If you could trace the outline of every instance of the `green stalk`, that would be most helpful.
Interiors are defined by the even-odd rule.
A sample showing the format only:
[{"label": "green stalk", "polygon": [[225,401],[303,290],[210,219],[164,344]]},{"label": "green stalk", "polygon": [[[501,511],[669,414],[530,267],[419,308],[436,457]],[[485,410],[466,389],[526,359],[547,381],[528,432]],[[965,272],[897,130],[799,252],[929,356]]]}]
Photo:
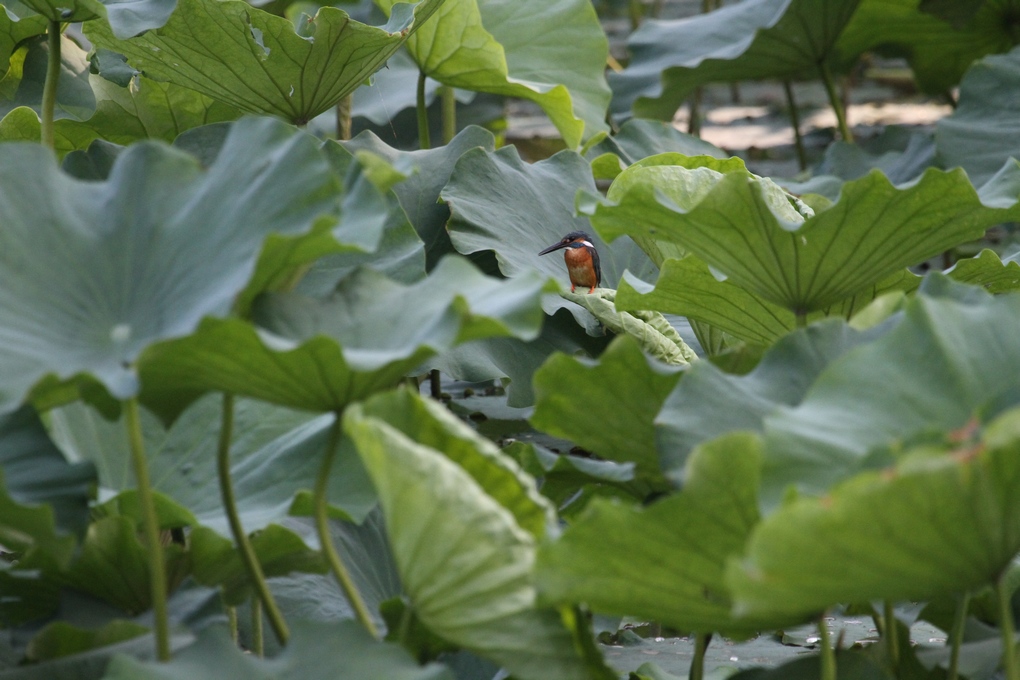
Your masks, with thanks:
[{"label": "green stalk", "polygon": [[894,675],[898,672],[899,664],[899,633],[897,621],[895,617],[893,602],[890,600],[885,600],[884,605],[884,634],[890,662]]},{"label": "green stalk", "polygon": [[170,661],[169,627],[167,605],[167,583],[163,552],[150,482],[144,445],[137,399],[132,397],[124,402],[125,420],[136,480],[149,561],[151,598],[154,615],[154,629],[156,654],[158,661]]},{"label": "green stalk", "polygon": [[431,148],[429,125],[427,107],[425,96],[425,86],[427,77],[424,71],[420,70],[417,85],[417,107],[416,105],[420,149],[427,149]]},{"label": "green stalk", "polygon": [[230,632],[231,638],[235,645],[238,643],[238,619],[236,607],[227,605],[226,608],[228,623],[228,627]]},{"label": "green stalk", "polygon": [[352,95],[350,94],[341,99],[336,106],[337,128],[337,139],[341,141],[351,140],[352,134]]},{"label": "green stalk", "polygon": [[222,500],[236,544],[241,555],[243,563],[259,600],[263,604],[271,626],[280,644],[285,646],[290,638],[289,629],[270,590],[260,563],[248,536],[243,527],[237,508],[236,499],[232,485],[230,466],[230,444],[232,436],[234,409],[233,394],[223,393],[221,429],[218,444],[217,466]]},{"label": "green stalk", "polygon": [[432,398],[436,400],[440,400],[442,395],[441,384],[441,375],[439,369],[431,369],[429,373],[430,387],[430,393]]},{"label": "green stalk", "polygon": [[829,629],[824,616],[819,619],[818,625],[821,649],[820,654],[821,672],[820,676],[821,680],[836,680],[836,668],[835,651],[831,644]]},{"label": "green stalk", "polygon": [[826,89],[829,100],[837,119],[840,134],[844,142],[850,143],[854,143],[853,137],[847,123],[844,103],[840,98],[836,90],[835,82],[827,63],[823,59],[819,64],[819,68],[820,74]]},{"label": "green stalk", "polygon": [[42,101],[41,128],[41,143],[51,149],[55,149],[54,119],[55,104],[60,73],[61,61],[61,29],[59,21],[50,21],[47,32],[49,52]]},{"label": "green stalk", "polygon": [[1002,663],[1006,680],[1020,680],[1020,668],[1017,663],[1015,644],[1015,634],[1013,616],[1010,603],[1010,594],[1007,590],[1005,573],[999,580],[996,588],[1000,609],[1000,628],[1002,637],[1003,649]]},{"label": "green stalk", "polygon": [[379,634],[374,622],[362,598],[335,548],[329,531],[328,518],[327,490],[331,466],[340,441],[342,430],[340,413],[337,413],[332,427],[323,461],[316,481],[314,493],[315,517],[317,531],[323,553],[348,602],[354,611],[358,619],[373,637],[379,638]]},{"label": "green stalk", "polygon": [[796,328],[803,328],[807,327],[807,311],[795,310],[794,309],[795,317]]},{"label": "green stalk", "polygon": [[947,672],[947,680],[958,680],[958,670],[959,656],[969,604],[969,593],[965,592],[961,597],[958,605],[951,633],[951,648],[949,666]]},{"label": "green stalk", "polygon": [[444,144],[449,144],[457,134],[456,103],[455,92],[453,88],[449,86],[444,85],[440,88],[443,137]]},{"label": "green stalk", "polygon": [[706,654],[712,635],[711,633],[696,633],[695,642],[694,654],[689,672],[689,680],[703,680],[704,676],[704,662]]},{"label": "green stalk", "polygon": [[791,81],[785,80],[783,84],[793,130],[796,151],[800,170],[803,171],[807,169],[807,161],[800,126],[799,112],[795,101]]},{"label": "green stalk", "polygon": [[261,659],[264,655],[264,640],[261,601],[254,596],[251,601],[250,608],[252,630],[253,646],[253,653]]}]

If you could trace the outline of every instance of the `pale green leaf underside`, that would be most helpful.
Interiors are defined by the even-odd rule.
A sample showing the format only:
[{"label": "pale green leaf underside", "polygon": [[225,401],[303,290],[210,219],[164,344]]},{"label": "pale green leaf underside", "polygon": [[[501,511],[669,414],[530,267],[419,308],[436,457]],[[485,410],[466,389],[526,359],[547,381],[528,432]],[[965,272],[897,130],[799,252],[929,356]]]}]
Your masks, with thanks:
[{"label": "pale green leaf underside", "polygon": [[503,665],[521,680],[537,680],[551,677],[582,680],[588,676],[572,644],[572,637],[555,610],[536,608],[532,574],[536,548],[533,536],[517,525],[509,511],[485,493],[469,474],[441,453],[413,441],[383,421],[367,416],[355,405],[344,416],[345,430],[356,444],[378,492],[399,573],[416,615],[431,631],[452,642]]}]

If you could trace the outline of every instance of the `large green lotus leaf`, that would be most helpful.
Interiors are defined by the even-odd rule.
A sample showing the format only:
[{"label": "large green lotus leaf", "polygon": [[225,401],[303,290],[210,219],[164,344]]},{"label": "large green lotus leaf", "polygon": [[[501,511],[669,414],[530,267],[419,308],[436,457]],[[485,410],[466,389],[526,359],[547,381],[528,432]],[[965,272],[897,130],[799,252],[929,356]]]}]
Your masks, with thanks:
[{"label": "large green lotus leaf", "polygon": [[684,483],[682,476],[687,458],[697,445],[732,431],[764,432],[764,419],[784,407],[799,404],[820,373],[839,357],[875,336],[878,332],[862,333],[835,319],[788,334],[768,350],[754,370],[743,376],[729,374],[707,361],[698,362],[685,372],[683,379],[668,396],[654,419],[656,440],[663,470],[678,483]]},{"label": "large green lotus leaf", "polygon": [[[18,538],[45,537],[43,542],[55,549],[54,554],[62,554],[75,544],[72,537],[59,535],[80,533],[88,522],[88,505],[96,479],[96,471],[93,465],[85,463],[69,463],[54,444],[35,412],[27,406],[0,418],[0,473],[3,477],[4,502],[7,508],[0,514],[4,537],[0,542],[9,550],[22,550],[40,543],[34,539],[23,545]],[[18,519],[28,520],[23,525]]]},{"label": "large green lotus leaf", "polygon": [[1020,252],[1001,260],[995,252],[989,249],[984,249],[976,257],[959,260],[946,274],[956,281],[973,285],[980,285],[993,294],[999,294],[1017,290],[1020,286]]},{"label": "large green lotus leaf", "polygon": [[421,668],[399,645],[375,641],[356,621],[317,623],[296,621],[291,624],[293,635],[290,644],[277,656],[271,659],[262,659],[240,649],[223,626],[208,627],[193,645],[175,654],[171,662],[143,662],[124,655],[115,656],[104,676],[104,680],[218,680],[243,677],[252,680],[364,680],[368,678],[385,678],[389,680],[452,680],[452,674],[443,666],[434,663]]},{"label": "large green lotus leaf", "polygon": [[[306,276],[315,268],[317,276],[306,287],[326,295],[335,289],[337,282],[359,264],[373,264],[387,254],[385,248],[396,247],[398,264],[406,263],[408,244],[413,254],[420,247],[397,200],[388,193],[388,182],[376,183],[372,168],[360,162],[338,145],[328,143],[326,155],[331,165],[343,179],[344,193],[341,200],[338,219],[324,218],[318,220],[309,232],[294,236],[273,234],[266,239],[255,270],[246,288],[238,297],[234,306],[234,312],[243,317],[249,316],[254,299],[261,293],[294,290],[303,283]],[[381,159],[365,159],[385,172],[394,171]],[[421,267],[421,275],[409,278],[415,281],[425,274]],[[394,245],[381,242],[388,236]]]},{"label": "large green lotus leaf", "polygon": [[895,468],[862,473],[837,486],[822,498],[800,498],[784,506],[760,523],[750,541],[745,558],[733,564],[727,578],[735,596],[735,612],[796,617],[817,614],[833,603],[878,600],[922,600],[945,593],[970,591],[995,582],[1020,548],[1020,415],[1015,409],[991,424],[983,441],[965,442],[949,453],[921,448],[904,452]]},{"label": "large green lotus leaf", "polygon": [[148,138],[171,142],[184,131],[210,123],[233,120],[241,116],[239,111],[202,94],[168,82],[159,82],[140,76],[127,87],[121,87],[98,75],[91,75],[89,82],[96,96],[96,113],[85,122],[60,121],[55,124],[56,134],[64,133],[62,127],[82,126],[93,131],[97,137],[125,146],[136,140]]},{"label": "large green lotus leaf", "polygon": [[[706,264],[696,257],[689,256],[682,259],[667,259],[654,287],[633,277],[624,276],[616,297],[617,310],[628,311],[653,309],[664,313],[677,314],[708,324],[735,337],[760,346],[768,346],[797,327],[794,313],[728,281],[716,278]],[[910,293],[919,286],[921,278],[904,269],[831,306],[809,314],[808,320],[813,321],[829,316],[838,316],[849,319],[877,297],[893,292]],[[969,276],[985,278],[995,277],[997,273],[988,266],[977,270],[966,268]]]},{"label": "large green lotus leaf", "polygon": [[[63,380],[88,371],[119,399],[138,391],[132,363],[147,344],[192,332],[204,315],[225,314],[250,275],[263,237],[272,231],[295,232],[308,227],[315,216],[331,208],[337,184],[311,140],[278,121],[251,119],[235,124],[214,166],[204,173],[192,158],[158,143],[138,143],[119,156],[107,182],[77,181],[59,171],[51,154],[37,145],[9,145],[0,159],[0,274],[6,283],[0,293],[0,370],[6,378],[0,396],[0,410],[12,411],[46,375]],[[38,229],[41,220],[51,227]]]},{"label": "large green lotus leaf", "polygon": [[475,126],[471,126],[460,132],[449,144],[431,150],[403,151],[391,147],[370,132],[365,132],[342,145],[350,151],[369,151],[386,159],[398,169],[408,175],[407,179],[395,186],[394,190],[419,236],[425,244],[427,268],[431,270],[443,255],[454,252],[446,226],[450,216],[450,211],[446,204],[439,201],[440,193],[450,179],[456,160],[468,150],[478,146],[489,152],[495,151],[495,140],[491,132]]},{"label": "large green lotus leaf", "polygon": [[44,34],[47,29],[47,22],[44,17],[36,15],[19,18],[4,7],[0,15],[0,73],[7,73],[11,58],[20,43],[30,37]]},{"label": "large green lotus leaf", "polygon": [[585,602],[597,612],[645,617],[682,630],[704,631],[754,631],[769,615],[741,622],[733,617],[730,591],[724,579],[727,560],[742,555],[749,535],[759,519],[756,494],[761,460],[761,442],[751,434],[735,434],[698,448],[688,461],[683,491],[642,508],[613,501],[597,500],[554,542],[541,546],[536,576],[542,602]]},{"label": "large green lotus leaf", "polygon": [[[592,193],[596,191],[589,164],[579,155],[570,151],[561,152],[546,160],[531,164],[524,163],[513,147],[505,147],[493,153],[480,149],[471,150],[461,156],[441,197],[449,205],[452,214],[448,228],[453,245],[464,254],[494,250],[501,273],[510,277],[535,269],[566,284],[568,281],[562,256],[556,253],[539,258],[538,252],[574,230],[588,231],[600,253],[604,287],[614,288],[625,268],[640,276],[654,271],[654,265],[628,240],[608,245],[592,233],[587,218],[574,216],[574,196],[580,188]],[[557,296],[548,296],[543,302],[543,307],[549,315],[562,308],[569,309],[580,323],[596,332],[597,324],[588,312]]]},{"label": "large green lotus leaf", "polygon": [[671,123],[644,119],[630,119],[624,123],[616,134],[600,133],[588,141],[581,153],[592,163],[593,173],[597,179],[613,179],[626,167],[647,157],[666,152],[673,152],[691,156],[705,155],[720,158],[726,157],[725,151],[695,136],[678,131]]},{"label": "large green lotus leaf", "polygon": [[[646,182],[630,184],[620,193],[586,207],[596,227],[606,239],[625,232],[635,238],[672,242],[689,250],[727,276],[730,282],[791,311],[806,313],[829,307],[861,292],[912,265],[967,240],[979,238],[990,225],[1013,219],[1018,212],[1015,197],[1007,209],[989,206],[978,194],[963,171],[927,170],[920,180],[904,188],[896,188],[878,170],[844,185],[839,201],[813,216],[767,180],[754,178],[739,170],[720,175],[709,168],[671,166],[631,167],[616,180],[624,183],[631,174],[641,173]],[[671,200],[695,173],[701,177],[702,196],[690,209]],[[622,218],[643,215],[641,222]]]},{"label": "large green lotus leaf", "polygon": [[943,277],[929,278],[917,296],[906,304],[902,321],[878,340],[853,350],[822,371],[799,405],[781,410],[765,418],[766,457],[762,492],[765,505],[775,502],[791,483],[806,491],[823,493],[834,483],[865,467],[884,464],[891,448],[922,433],[947,433],[962,427],[980,410],[1020,385],[1016,372],[1002,369],[1020,361],[1020,294],[992,297],[979,288],[954,284]]},{"label": "large green lotus leaf", "polygon": [[330,298],[323,300],[281,294],[270,296],[256,309],[257,316],[269,330],[258,330],[241,320],[206,320],[193,336],[152,347],[139,362],[143,385],[142,400],[163,417],[172,419],[191,401],[206,391],[226,391],[296,408],[317,411],[339,410],[354,401],[391,387],[431,355],[460,343],[485,337],[510,335],[527,339],[537,336],[543,316],[538,302],[547,282],[529,275],[504,282],[484,276],[461,258],[447,258],[423,281],[404,287],[366,268],[344,280]]},{"label": "large green lotus leaf", "polygon": [[[11,58],[10,67],[3,79],[2,89],[6,95],[0,100],[0,114],[5,115],[17,107],[26,106],[40,112],[49,59],[49,46],[46,37],[41,35],[27,39]],[[89,83],[89,62],[86,51],[65,35],[61,35],[60,76],[57,86],[54,115],[55,119],[85,120],[95,112],[96,100]]]},{"label": "large green lotus leaf", "polygon": [[[72,564],[57,577],[62,584],[97,598],[126,612],[138,614],[151,608],[149,553],[140,540],[139,521],[123,516],[108,516],[90,524],[80,550]],[[182,546],[171,544],[162,550],[170,590],[177,586],[190,568]]]},{"label": "large green lotus leaf", "polygon": [[861,0],[857,12],[838,40],[837,51],[843,59],[848,61],[869,50],[882,48],[908,59],[920,88],[931,94],[942,93],[955,86],[974,61],[988,54],[1009,51],[1016,43],[1015,14],[1020,5],[1014,0],[985,0],[971,5],[977,7],[970,18],[957,26],[924,10],[925,0]]},{"label": "large green lotus leaf", "polygon": [[[234,429],[231,446],[231,474],[239,512],[246,531],[255,533],[297,511],[295,495],[313,488],[319,465],[327,444],[332,417],[312,415],[245,399],[236,399],[234,409]],[[147,411],[142,413],[143,431],[153,487],[190,510],[199,523],[225,537],[233,537],[221,502],[216,463],[222,399],[211,394],[195,403],[168,429]],[[50,417],[55,439],[74,458],[89,460],[96,465],[104,494],[133,488],[134,484],[126,430],[122,421],[106,421],[93,410],[79,403],[51,411]],[[361,521],[377,502],[368,478],[349,442],[344,442],[340,447],[329,486],[329,497],[335,513]]]},{"label": "large green lotus leaf", "polygon": [[263,12],[240,0],[181,0],[179,8],[163,27],[128,41],[117,39],[101,21],[87,25],[85,34],[93,43],[125,55],[129,63],[147,75],[190,88],[246,112],[275,115],[300,125],[329,109],[382,66],[393,52],[442,4],[444,0],[423,0],[413,5],[399,4],[385,27],[373,27],[351,20],[345,11],[330,7],[321,8],[298,33],[289,20]]},{"label": "large green lotus leaf", "polygon": [[648,360],[634,339],[622,336],[613,342],[596,363],[562,354],[552,356],[535,375],[534,382],[537,400],[535,411],[530,420],[535,427],[554,436],[566,438],[604,459],[635,463],[637,477],[662,484],[652,420],[680,378],[680,371]]},{"label": "large green lotus leaf", "polygon": [[1020,106],[1014,97],[1010,96],[1020,85],[1020,49],[1014,49],[1010,54],[990,56],[973,65],[964,77],[960,85],[959,103],[953,113],[938,122],[936,135],[938,151],[944,166],[962,166],[976,185],[981,185],[996,174],[1008,159],[1020,157],[1020,126],[1017,122]]},{"label": "large green lotus leaf", "polygon": [[[489,0],[447,0],[432,20],[407,41],[407,49],[426,75],[452,87],[534,100],[545,110],[569,148],[577,147],[582,139],[606,128],[605,113],[611,96],[604,74],[608,43],[592,4],[584,0],[570,0],[552,3],[541,0],[528,0],[511,4]],[[386,11],[394,4],[392,0],[378,2]]]},{"label": "large green lotus leaf", "polygon": [[544,537],[556,521],[555,510],[547,500],[540,495],[533,479],[522,471],[513,459],[505,455],[489,440],[479,435],[444,406],[432,400],[423,398],[407,390],[400,390],[375,396],[360,406],[364,415],[382,420],[417,443],[441,452],[467,472],[483,490],[512,513],[517,524],[538,539]]},{"label": "large green lotus leaf", "polygon": [[[755,176],[748,172],[740,158],[718,159],[712,156],[687,156],[674,152],[666,152],[637,161],[616,177],[607,194],[608,201],[614,203],[612,209],[606,209],[601,195],[590,192],[578,194],[576,204],[578,213],[596,217],[593,224],[601,235],[611,241],[618,236],[630,232],[633,239],[660,269],[668,258],[682,258],[687,252],[685,248],[671,239],[668,232],[676,218],[666,212],[651,211],[647,209],[661,197],[680,209],[689,210],[705,197],[715,186],[726,172],[740,173],[750,178]],[[778,203],[788,202],[784,192],[766,179],[770,199]],[[785,216],[792,220],[799,219],[794,211]],[[631,227],[634,222],[644,224],[643,229]]]},{"label": "large green lotus leaf", "polygon": [[25,652],[26,660],[35,663],[85,652],[97,648],[115,644],[138,637],[149,632],[148,628],[132,621],[122,620],[114,620],[96,629],[80,628],[64,621],[58,621],[48,625],[30,641]]},{"label": "large green lotus leaf", "polygon": [[560,293],[563,297],[586,309],[608,330],[618,334],[625,334],[635,339],[643,350],[651,356],[667,364],[674,365],[685,365],[697,359],[695,351],[686,344],[678,332],[660,312],[648,310],[621,311],[615,306],[616,290],[600,288],[591,293]]},{"label": "large green lotus leaf", "polygon": [[770,78],[792,78],[817,73],[818,64],[829,58],[836,42],[861,0],[749,0],[702,15],[682,20],[647,20],[627,40],[632,57],[626,70],[608,77],[614,92],[613,112],[625,113],[633,109],[636,116],[670,120],[681,103],[697,86],[714,82]]},{"label": "large green lotus leaf", "polygon": [[440,452],[414,442],[381,420],[366,416],[356,404],[344,414],[345,430],[354,440],[378,491],[397,567],[415,615],[429,630],[446,640],[495,661],[522,680],[547,678],[580,679],[590,677],[573,645],[572,636],[555,610],[536,608],[532,577],[536,548],[534,536],[516,523],[512,514],[479,485],[468,473]]}]

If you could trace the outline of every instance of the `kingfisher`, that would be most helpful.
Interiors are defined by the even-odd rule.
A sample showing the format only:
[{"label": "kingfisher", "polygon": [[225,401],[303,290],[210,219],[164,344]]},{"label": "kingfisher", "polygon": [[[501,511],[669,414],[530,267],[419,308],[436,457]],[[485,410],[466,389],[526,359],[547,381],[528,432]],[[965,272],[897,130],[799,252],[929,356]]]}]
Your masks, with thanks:
[{"label": "kingfisher", "polygon": [[596,287],[600,285],[602,276],[599,256],[588,234],[581,231],[574,231],[567,234],[557,243],[541,251],[539,255],[544,255],[557,250],[564,249],[564,259],[568,270],[568,274],[571,284],[571,293],[577,286],[588,287],[588,293],[593,293]]}]

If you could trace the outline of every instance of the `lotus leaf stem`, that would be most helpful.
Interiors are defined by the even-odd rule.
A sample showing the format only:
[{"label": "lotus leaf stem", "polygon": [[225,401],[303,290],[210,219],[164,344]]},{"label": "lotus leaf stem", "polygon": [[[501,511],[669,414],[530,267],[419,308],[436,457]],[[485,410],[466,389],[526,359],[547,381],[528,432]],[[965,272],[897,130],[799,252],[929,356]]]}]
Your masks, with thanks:
[{"label": "lotus leaf stem", "polygon": [[889,657],[889,662],[895,676],[899,667],[899,632],[893,604],[892,600],[885,600],[884,605],[884,616],[883,614],[884,626],[883,635],[884,635]]},{"label": "lotus leaf stem", "polygon": [[318,535],[323,553],[349,604],[354,611],[357,618],[371,635],[378,639],[379,635],[377,628],[368,610],[349,573],[336,550],[329,530],[328,515],[327,490],[330,472],[335,454],[341,439],[342,429],[340,413],[337,413],[331,430],[322,464],[319,471],[314,490],[315,521]]},{"label": "lotus leaf stem", "polygon": [[61,26],[59,21],[50,21],[47,28],[48,49],[48,58],[46,76],[43,91],[41,113],[41,140],[43,145],[51,149],[55,149],[54,118],[55,105],[61,66]]},{"label": "lotus leaf stem", "polygon": [[1000,629],[1002,637],[1003,651],[1002,663],[1006,680],[1020,680],[1020,668],[1017,663],[1016,652],[1015,629],[1011,604],[1011,599],[1005,574],[999,580],[996,587],[1000,610]]},{"label": "lotus leaf stem", "polygon": [[264,655],[264,640],[261,602],[257,597],[253,597],[250,606],[253,646],[253,653],[261,659]]},{"label": "lotus leaf stem", "polygon": [[694,654],[689,672],[689,680],[703,680],[704,676],[704,663],[706,654],[712,635],[711,633],[696,633],[695,640]]},{"label": "lotus leaf stem", "polygon": [[840,134],[844,142],[854,144],[853,136],[847,123],[845,107],[844,103],[839,96],[836,90],[835,82],[827,62],[823,59],[819,64],[819,69],[822,80],[825,86],[828,97],[836,117]]},{"label": "lotus leaf stem", "polygon": [[444,85],[440,89],[442,109],[442,120],[443,140],[444,144],[449,144],[457,133],[456,104],[455,90],[452,87]]},{"label": "lotus leaf stem", "polygon": [[417,86],[416,106],[420,149],[427,149],[431,148],[428,114],[425,96],[425,88],[427,76],[423,70],[420,70]]},{"label": "lotus leaf stem", "polygon": [[137,399],[132,397],[124,402],[125,421],[135,475],[149,560],[151,598],[154,615],[154,629],[156,654],[158,661],[170,661],[169,627],[167,605],[167,582],[163,551],[151,487],[144,445]]},{"label": "lotus leaf stem", "polygon": [[353,98],[352,94],[349,94],[339,100],[336,106],[337,130],[337,139],[343,141],[350,140],[352,136],[352,105]]},{"label": "lotus leaf stem", "polygon": [[289,628],[270,590],[260,563],[239,516],[235,493],[232,485],[230,465],[230,446],[232,435],[234,415],[234,399],[232,394],[223,393],[221,427],[218,444],[217,467],[222,500],[229,522],[231,530],[250,580],[259,601],[264,605],[267,617],[280,645],[286,645],[290,636]]},{"label": "lotus leaf stem", "polygon": [[831,636],[824,615],[819,619],[818,626],[820,641],[820,659],[821,671],[820,676],[821,680],[836,680],[836,666],[835,651],[831,643]]},{"label": "lotus leaf stem", "polygon": [[795,318],[796,328],[806,328],[808,324],[807,323],[807,311],[795,310]]},{"label": "lotus leaf stem", "polygon": [[788,80],[784,80],[783,83],[792,128],[793,128],[796,153],[800,170],[803,171],[807,169],[807,162],[802,133],[801,134],[799,113],[792,88],[792,83]]},{"label": "lotus leaf stem", "polygon": [[226,606],[226,611],[228,622],[228,627],[230,632],[231,638],[235,645],[238,643],[238,619],[236,606]]},{"label": "lotus leaf stem", "polygon": [[431,369],[429,373],[430,389],[430,394],[433,399],[440,400],[442,395],[440,370],[436,369]]},{"label": "lotus leaf stem", "polygon": [[957,607],[951,632],[951,645],[949,665],[947,672],[947,680],[957,680],[958,674],[959,657],[970,598],[970,594],[966,591],[960,598]]}]

